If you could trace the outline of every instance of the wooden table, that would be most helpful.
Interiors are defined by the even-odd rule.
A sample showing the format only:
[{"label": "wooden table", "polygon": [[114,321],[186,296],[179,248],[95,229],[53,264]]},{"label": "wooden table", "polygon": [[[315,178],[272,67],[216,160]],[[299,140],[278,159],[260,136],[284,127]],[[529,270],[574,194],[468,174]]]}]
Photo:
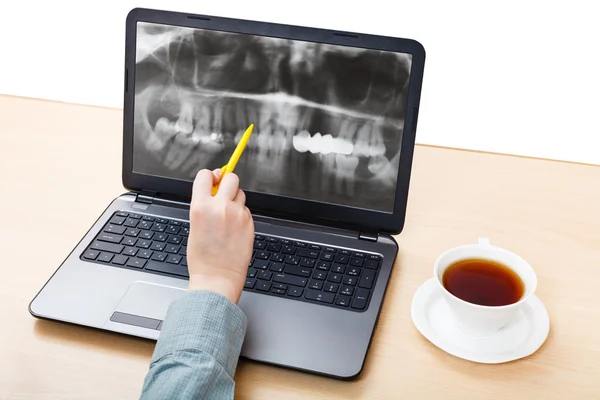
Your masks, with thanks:
[{"label": "wooden table", "polygon": [[[400,253],[363,375],[354,382],[337,381],[242,360],[237,371],[237,398],[246,399],[545,399],[600,399],[600,307],[597,295],[600,291],[600,167],[446,149],[417,146],[406,227],[398,238]],[[155,343],[81,327],[33,319],[27,311],[28,303],[110,201],[124,190],[121,185],[121,111],[37,100],[0,96],[1,195],[0,230],[2,281],[0,292],[0,399],[137,399]],[[526,359],[502,365],[481,365],[455,358],[436,348],[420,335],[410,319],[410,303],[416,288],[431,276],[433,262],[440,253],[453,246],[475,241],[479,235],[489,236],[494,243],[509,248],[526,258],[537,271],[539,282],[537,293],[548,309],[551,319],[550,337],[538,352]],[[67,209],[62,199],[75,199]]]}]

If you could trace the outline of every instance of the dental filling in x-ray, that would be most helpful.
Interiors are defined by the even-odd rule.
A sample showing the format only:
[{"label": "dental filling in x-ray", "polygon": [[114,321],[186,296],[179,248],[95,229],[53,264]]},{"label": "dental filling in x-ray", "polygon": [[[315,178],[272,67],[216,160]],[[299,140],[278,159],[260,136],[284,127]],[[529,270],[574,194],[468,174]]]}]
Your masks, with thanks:
[{"label": "dental filling in x-ray", "polygon": [[240,176],[240,186],[245,190],[387,212],[393,212],[411,62],[411,55],[391,52],[207,30],[142,23],[138,23],[135,80],[134,172],[191,181],[201,168],[216,169],[226,164],[243,132],[253,123],[256,127],[234,172]]}]

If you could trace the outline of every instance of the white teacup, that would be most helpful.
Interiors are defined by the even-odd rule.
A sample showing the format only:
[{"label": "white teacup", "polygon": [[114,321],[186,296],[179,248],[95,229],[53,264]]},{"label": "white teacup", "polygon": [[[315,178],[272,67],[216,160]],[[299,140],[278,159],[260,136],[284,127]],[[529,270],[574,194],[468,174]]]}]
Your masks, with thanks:
[{"label": "white teacup", "polygon": [[[455,247],[443,253],[436,261],[434,267],[434,276],[439,286],[459,328],[468,334],[476,336],[490,336],[498,331],[515,317],[523,305],[535,292],[537,285],[537,277],[532,267],[521,257],[505,249],[490,245],[489,240],[485,238],[480,238],[478,243]],[[487,259],[501,263],[512,270],[520,277],[524,284],[524,295],[515,303],[503,306],[484,306],[465,301],[451,294],[444,286],[442,281],[446,268],[458,261],[472,258]]]}]

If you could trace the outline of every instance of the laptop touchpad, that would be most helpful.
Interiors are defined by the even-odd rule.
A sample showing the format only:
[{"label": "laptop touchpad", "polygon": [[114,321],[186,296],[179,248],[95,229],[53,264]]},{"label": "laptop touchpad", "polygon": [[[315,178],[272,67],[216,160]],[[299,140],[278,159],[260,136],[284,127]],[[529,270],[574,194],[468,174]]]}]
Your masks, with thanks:
[{"label": "laptop touchpad", "polygon": [[138,326],[151,329],[160,329],[163,320],[170,304],[175,300],[185,294],[186,290],[184,289],[138,281],[133,283],[129,288],[117,306],[110,319],[111,321],[121,323]]}]

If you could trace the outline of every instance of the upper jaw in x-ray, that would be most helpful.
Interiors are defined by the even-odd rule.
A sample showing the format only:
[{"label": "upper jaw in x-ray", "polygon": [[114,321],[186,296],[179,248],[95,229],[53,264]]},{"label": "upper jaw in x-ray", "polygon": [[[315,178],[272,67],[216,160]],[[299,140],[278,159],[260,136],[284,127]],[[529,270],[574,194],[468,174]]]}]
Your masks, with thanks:
[{"label": "upper jaw in x-ray", "polygon": [[[214,83],[223,78],[224,61],[220,60],[220,69],[208,67],[184,68],[172,54],[165,58],[173,78],[150,79],[136,87],[135,118],[136,164],[143,172],[191,180],[199,169],[220,167],[226,163],[242,134],[251,123],[255,124],[255,129],[236,170],[245,189],[256,191],[391,211],[398,171],[404,116],[405,89],[408,81],[408,63],[396,63],[406,68],[399,82],[391,80],[389,86],[373,84],[353,99],[340,88],[322,79],[320,87],[311,92],[301,85],[320,71],[316,62],[312,66],[302,62],[306,57],[306,50],[295,58],[294,49],[291,45],[285,58],[279,57],[275,67],[262,66],[268,70],[280,72],[269,79],[271,83],[238,89],[232,84],[219,86]],[[231,80],[243,72],[238,70]],[[295,77],[301,86],[293,84]],[[219,76],[211,79],[211,73]],[[287,76],[281,70],[287,70]]]}]

